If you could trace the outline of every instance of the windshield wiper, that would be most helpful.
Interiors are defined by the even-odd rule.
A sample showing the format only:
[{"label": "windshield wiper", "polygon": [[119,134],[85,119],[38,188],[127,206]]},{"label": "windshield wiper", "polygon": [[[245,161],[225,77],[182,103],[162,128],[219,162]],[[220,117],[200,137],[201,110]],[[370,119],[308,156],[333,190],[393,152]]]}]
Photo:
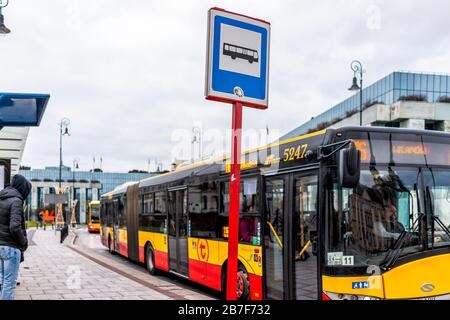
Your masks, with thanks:
[{"label": "windshield wiper", "polygon": [[450,229],[447,227],[445,225],[440,218],[433,213],[432,218],[434,221],[438,223],[438,224],[445,233],[450,237]]},{"label": "windshield wiper", "polygon": [[385,271],[391,268],[399,258],[400,254],[403,249],[403,245],[407,238],[409,242],[413,234],[418,232],[418,228],[421,222],[426,215],[423,213],[418,213],[418,216],[416,220],[413,224],[410,232],[403,230],[396,242],[393,249],[389,253],[380,265],[380,268]]}]

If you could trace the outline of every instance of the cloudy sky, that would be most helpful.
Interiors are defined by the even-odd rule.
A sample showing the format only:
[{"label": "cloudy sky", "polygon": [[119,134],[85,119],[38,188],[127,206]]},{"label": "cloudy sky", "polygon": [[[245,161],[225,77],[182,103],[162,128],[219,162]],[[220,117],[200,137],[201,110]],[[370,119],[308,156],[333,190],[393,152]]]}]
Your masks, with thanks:
[{"label": "cloudy sky", "polygon": [[[34,92],[52,94],[40,128],[31,128],[22,163],[37,168],[57,164],[59,160],[58,122],[64,117],[70,118],[71,137],[64,141],[64,161],[70,165],[75,157],[80,158],[80,169],[92,169],[93,157],[103,158],[103,169],[109,171],[127,171],[131,169],[148,169],[148,160],[157,158],[167,167],[176,155],[182,139],[189,150],[191,127],[198,126],[204,130],[204,153],[220,153],[228,148],[226,131],[231,125],[231,109],[229,105],[206,101],[203,96],[205,63],[207,9],[215,6],[271,21],[270,108],[264,111],[248,109],[244,110],[244,128],[254,132],[264,131],[267,124],[272,135],[283,134],[349,96],[348,87],[353,76],[349,66],[353,59],[362,60],[366,71],[365,80],[368,85],[395,70],[408,70],[450,73],[450,37],[448,21],[450,2],[444,0],[372,1],[325,0],[317,1],[265,0],[215,1],[91,0],[11,0],[9,6],[3,10],[6,24],[13,31],[10,35],[0,38],[0,92]],[[262,141],[249,141],[245,147],[252,147]],[[215,143],[206,143],[215,136]]]}]

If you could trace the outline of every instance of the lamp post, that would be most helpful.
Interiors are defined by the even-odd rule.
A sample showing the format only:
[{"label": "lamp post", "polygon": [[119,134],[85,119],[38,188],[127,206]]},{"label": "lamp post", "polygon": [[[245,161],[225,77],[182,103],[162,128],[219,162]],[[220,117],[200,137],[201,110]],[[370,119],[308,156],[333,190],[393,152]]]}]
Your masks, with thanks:
[{"label": "lamp post", "polygon": [[2,8],[4,8],[9,5],[9,0],[0,0],[0,34],[8,34],[12,31],[10,29],[5,26],[4,21],[4,17],[2,14]]},{"label": "lamp post", "polygon": [[[362,126],[363,96],[362,97],[363,83],[363,73],[364,71],[361,62],[357,60],[355,60],[351,62],[351,69],[353,70],[354,74],[352,85],[348,90],[352,91],[356,91],[359,90],[360,92],[360,106],[359,110],[360,120],[360,126]],[[360,79],[360,83],[358,87],[357,79],[357,75],[359,75]]]},{"label": "lamp post", "polygon": [[[71,121],[67,118],[62,118],[60,122],[60,152],[59,173],[59,181],[58,179],[59,187],[59,194],[63,194],[62,185],[62,167],[63,163],[62,156],[62,140],[63,136],[65,137],[70,136],[69,132],[68,131],[68,127]],[[65,226],[67,223],[67,214],[64,222]],[[62,202],[61,204],[61,213],[62,211]]]},{"label": "lamp post", "polygon": [[75,201],[75,195],[76,197],[75,190],[75,170],[78,169],[79,169],[79,163],[80,159],[79,158],[75,158],[73,161],[73,166],[72,171],[73,175],[72,180],[73,185],[72,188],[72,195],[70,205],[70,211],[72,214],[72,219],[70,220],[73,220],[73,215],[76,208],[73,207],[73,205]]}]

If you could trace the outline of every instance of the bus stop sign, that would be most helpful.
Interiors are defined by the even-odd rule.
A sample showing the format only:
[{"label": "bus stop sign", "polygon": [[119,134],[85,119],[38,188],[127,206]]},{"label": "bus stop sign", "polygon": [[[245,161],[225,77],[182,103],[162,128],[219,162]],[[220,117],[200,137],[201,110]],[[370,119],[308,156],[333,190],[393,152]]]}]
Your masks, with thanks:
[{"label": "bus stop sign", "polygon": [[246,106],[264,109],[268,107],[269,42],[270,38],[270,23],[265,21],[234,13],[217,8],[211,8],[208,13],[208,33],[205,95],[207,99],[231,103],[239,102]]}]

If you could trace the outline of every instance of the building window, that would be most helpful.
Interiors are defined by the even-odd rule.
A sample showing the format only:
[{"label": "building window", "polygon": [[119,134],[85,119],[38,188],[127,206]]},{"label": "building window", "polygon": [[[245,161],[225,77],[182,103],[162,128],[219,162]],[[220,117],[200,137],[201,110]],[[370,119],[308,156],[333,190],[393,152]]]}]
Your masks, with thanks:
[{"label": "building window", "polygon": [[446,91],[447,85],[447,77],[445,76],[440,76],[440,89],[439,91],[444,95]]},{"label": "building window", "polygon": [[434,78],[434,82],[433,91],[435,92],[439,92],[440,90],[440,76],[437,75],[432,78]]},{"label": "building window", "polygon": [[38,187],[37,190],[38,207],[39,209],[43,209],[44,207],[44,188],[42,187]]},{"label": "building window", "polygon": [[92,201],[92,190],[91,188],[87,188],[86,191],[86,199],[87,203],[91,201]]},{"label": "building window", "polygon": [[433,91],[434,85],[434,76],[432,75],[427,75],[427,91]]}]

